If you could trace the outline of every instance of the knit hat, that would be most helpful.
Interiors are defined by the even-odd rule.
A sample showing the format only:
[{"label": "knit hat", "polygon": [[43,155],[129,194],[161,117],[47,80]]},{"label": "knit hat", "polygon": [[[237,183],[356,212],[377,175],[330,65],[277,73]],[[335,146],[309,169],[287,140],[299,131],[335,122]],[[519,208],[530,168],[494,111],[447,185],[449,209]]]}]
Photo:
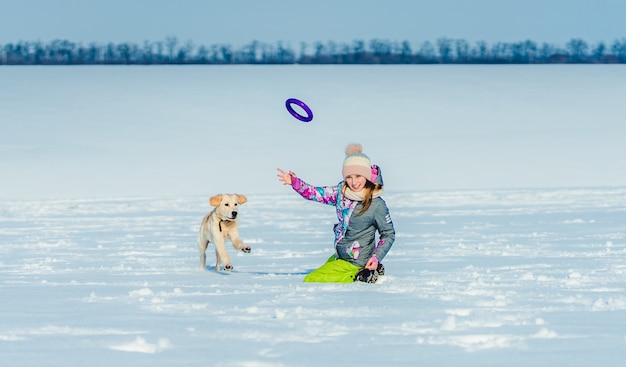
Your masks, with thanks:
[{"label": "knit hat", "polygon": [[346,157],[343,163],[342,173],[344,178],[350,175],[359,175],[364,177],[368,180],[372,181],[372,172],[370,160],[368,156],[362,153],[362,146],[359,144],[350,144],[346,149]]}]

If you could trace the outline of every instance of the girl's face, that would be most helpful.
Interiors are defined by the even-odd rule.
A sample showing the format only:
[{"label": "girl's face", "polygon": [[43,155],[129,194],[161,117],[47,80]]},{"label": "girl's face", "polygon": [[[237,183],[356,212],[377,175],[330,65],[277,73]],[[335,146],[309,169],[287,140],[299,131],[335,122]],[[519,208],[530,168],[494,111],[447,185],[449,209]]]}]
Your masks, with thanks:
[{"label": "girl's face", "polygon": [[358,175],[349,175],[345,177],[345,180],[351,190],[355,192],[360,192],[365,187],[366,179],[364,176]]}]

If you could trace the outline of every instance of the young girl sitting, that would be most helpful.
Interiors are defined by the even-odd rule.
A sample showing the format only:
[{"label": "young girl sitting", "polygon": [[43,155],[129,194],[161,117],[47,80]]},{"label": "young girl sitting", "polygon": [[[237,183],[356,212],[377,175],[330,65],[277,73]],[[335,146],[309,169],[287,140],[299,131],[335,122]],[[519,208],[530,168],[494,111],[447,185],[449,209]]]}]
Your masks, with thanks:
[{"label": "young girl sitting", "polygon": [[[351,144],[347,147],[342,172],[344,179],[334,186],[312,186],[299,178],[291,171],[287,172],[279,168],[277,176],[280,182],[291,187],[305,199],[335,206],[339,222],[334,227],[334,244],[336,252],[330,257],[326,263],[306,276],[304,282],[336,282],[343,283],[357,281],[375,283],[379,275],[384,275],[384,268],[381,262],[390,249],[395,239],[395,232],[386,203],[381,197],[383,190],[383,183],[380,167],[371,164],[368,156],[362,153],[361,144]],[[379,235],[379,241],[375,241],[376,231]]]}]

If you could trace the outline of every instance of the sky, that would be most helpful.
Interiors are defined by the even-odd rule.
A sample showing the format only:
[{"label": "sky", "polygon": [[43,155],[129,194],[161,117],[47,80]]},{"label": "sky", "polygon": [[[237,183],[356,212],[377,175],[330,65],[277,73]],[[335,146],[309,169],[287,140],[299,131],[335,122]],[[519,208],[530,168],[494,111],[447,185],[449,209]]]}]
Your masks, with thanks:
[{"label": "sky", "polygon": [[309,43],[334,41],[344,43],[361,40],[383,39],[393,41],[408,41],[416,45],[441,38],[464,39],[470,42],[485,41],[490,43],[528,40],[563,45],[572,38],[581,38],[591,44],[609,42],[626,37],[626,23],[622,20],[626,11],[626,2],[619,0],[441,0],[436,1],[410,0],[318,0],[314,1],[244,0],[215,1],[187,0],[170,1],[158,0],[19,0],[0,0],[0,44],[22,41],[37,41],[48,42],[55,39],[64,39],[81,43],[130,42],[140,44],[146,41],[157,42],[173,36],[182,42],[191,41],[197,45],[229,44],[236,47],[245,45],[254,40],[267,43],[283,42],[295,49],[303,42]]}]

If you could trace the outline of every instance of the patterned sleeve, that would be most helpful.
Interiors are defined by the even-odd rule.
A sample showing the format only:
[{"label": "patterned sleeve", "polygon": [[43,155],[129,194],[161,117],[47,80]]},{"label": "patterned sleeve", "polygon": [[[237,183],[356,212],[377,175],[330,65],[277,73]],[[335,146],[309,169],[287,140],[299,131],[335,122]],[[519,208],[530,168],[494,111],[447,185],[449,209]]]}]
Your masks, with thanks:
[{"label": "patterned sleeve", "polygon": [[292,181],[291,185],[294,190],[301,195],[305,199],[329,205],[336,205],[338,193],[338,186],[324,186],[318,187],[308,184],[302,180],[296,177],[292,177]]}]

